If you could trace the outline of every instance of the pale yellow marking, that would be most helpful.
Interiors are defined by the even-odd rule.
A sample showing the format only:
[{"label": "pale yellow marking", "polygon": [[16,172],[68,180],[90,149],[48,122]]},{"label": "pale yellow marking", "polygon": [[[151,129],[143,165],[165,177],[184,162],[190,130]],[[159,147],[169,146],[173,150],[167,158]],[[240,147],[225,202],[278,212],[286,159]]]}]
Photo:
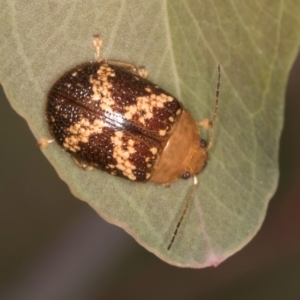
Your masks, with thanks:
[{"label": "pale yellow marking", "polygon": [[94,134],[98,134],[102,133],[102,129],[104,126],[104,121],[97,119],[91,124],[89,120],[86,118],[82,118],[80,121],[70,126],[67,130],[71,135],[65,138],[63,145],[65,149],[70,150],[68,151],[76,152],[80,150],[80,147],[78,146],[79,142],[86,143],[88,143],[89,139],[90,136]]},{"label": "pale yellow marking", "polygon": [[166,130],[159,130],[159,135],[161,136],[165,136],[166,134]]},{"label": "pale yellow marking", "polygon": [[103,110],[108,111],[112,111],[112,108],[108,105],[106,103],[102,103],[101,105],[100,103],[100,106]]},{"label": "pale yellow marking", "polygon": [[128,145],[131,146],[135,145],[134,144],[134,140],[130,139],[128,141]]},{"label": "pale yellow marking", "polygon": [[[124,133],[121,131],[116,131],[114,135],[110,138],[114,146],[113,155],[117,162],[116,166],[112,165],[108,165],[112,168],[116,168],[122,171],[122,174],[127,177],[131,180],[136,180],[136,176],[133,174],[133,170],[137,168],[130,162],[129,158],[131,154],[135,152],[134,145],[134,140],[130,139],[127,142],[123,140]],[[127,147],[127,150],[123,150],[126,149]]]},{"label": "pale yellow marking", "polygon": [[89,82],[91,83],[92,87],[93,94],[92,96],[92,100],[96,101],[100,101],[100,107],[102,110],[109,111],[113,111],[112,107],[115,103],[115,102],[111,97],[111,91],[112,85],[109,81],[109,77],[114,77],[115,75],[113,69],[109,67],[110,66],[106,64],[102,64],[98,70],[97,73],[97,78],[93,78],[93,76],[90,76],[90,78]]},{"label": "pale yellow marking", "polygon": [[156,147],[152,147],[151,149],[150,147],[150,151],[151,151],[153,155],[157,154],[158,149]]},{"label": "pale yellow marking", "polygon": [[124,152],[123,154],[123,158],[126,159],[128,159],[130,155],[130,153],[128,152]]},{"label": "pale yellow marking", "polygon": [[77,71],[74,71],[72,74],[73,78],[74,77],[77,75]]},{"label": "pale yellow marking", "polygon": [[[151,119],[153,116],[153,109],[156,108],[163,108],[165,105],[165,103],[170,102],[174,100],[174,98],[165,94],[162,93],[158,95],[153,93],[152,93],[151,89],[147,87],[147,88],[144,89],[151,94],[148,95],[139,97],[136,99],[137,103],[133,105],[128,106],[124,106],[126,111],[124,115],[124,116],[127,120],[131,120],[135,115],[138,115],[138,121],[143,124],[145,124],[145,120],[147,119]],[[143,116],[139,116],[142,112]]]},{"label": "pale yellow marking", "polygon": [[116,137],[121,138],[123,137],[124,133],[122,131],[118,131],[116,132],[115,133]]}]

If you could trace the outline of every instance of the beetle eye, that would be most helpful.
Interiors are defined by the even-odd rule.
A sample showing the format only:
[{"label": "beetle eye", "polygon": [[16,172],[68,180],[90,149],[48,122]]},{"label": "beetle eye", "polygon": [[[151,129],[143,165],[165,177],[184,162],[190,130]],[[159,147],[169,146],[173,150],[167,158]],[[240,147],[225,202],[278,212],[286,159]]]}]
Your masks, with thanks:
[{"label": "beetle eye", "polygon": [[187,171],[188,172],[185,172],[182,176],[183,179],[187,179],[190,178],[191,174]]},{"label": "beetle eye", "polygon": [[207,145],[206,140],[202,139],[201,138],[199,145],[201,146],[199,147],[205,148]]}]

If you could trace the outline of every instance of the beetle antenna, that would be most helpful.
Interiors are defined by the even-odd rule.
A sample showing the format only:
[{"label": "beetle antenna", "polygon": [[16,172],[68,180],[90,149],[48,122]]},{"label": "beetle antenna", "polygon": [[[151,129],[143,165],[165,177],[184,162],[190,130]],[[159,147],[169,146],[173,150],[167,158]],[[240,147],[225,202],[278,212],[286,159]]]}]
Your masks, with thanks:
[{"label": "beetle antenna", "polygon": [[96,61],[99,62],[102,60],[101,51],[102,45],[103,43],[101,39],[99,34],[95,34],[93,37],[93,45],[95,49],[94,56]]},{"label": "beetle antenna", "polygon": [[219,100],[220,89],[221,79],[221,67],[219,63],[217,63],[217,75],[218,73],[217,82],[215,98],[215,105],[212,119],[210,129],[210,137],[208,146],[207,150],[208,150],[213,146],[214,136],[214,128],[216,120],[218,108]]},{"label": "beetle antenna", "polygon": [[167,250],[170,250],[175,239],[182,222],[187,212],[191,202],[195,194],[196,186],[197,188],[198,181],[196,176],[194,176],[193,179],[194,180],[193,184],[190,189],[189,192],[188,196],[187,196],[185,205],[180,217],[180,218],[177,224],[171,240],[167,248]]}]

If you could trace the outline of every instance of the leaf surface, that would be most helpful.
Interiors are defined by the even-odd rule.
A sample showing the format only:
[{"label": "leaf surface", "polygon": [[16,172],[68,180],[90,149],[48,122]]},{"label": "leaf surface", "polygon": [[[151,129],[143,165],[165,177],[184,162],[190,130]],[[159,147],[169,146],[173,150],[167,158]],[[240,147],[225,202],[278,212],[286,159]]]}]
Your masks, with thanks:
[{"label": "leaf surface", "polygon": [[[109,58],[146,66],[150,74],[150,79],[178,98],[197,120],[212,116],[217,76],[216,63],[220,63],[222,67],[221,94],[214,146],[211,150],[209,163],[204,172],[198,176],[200,184],[171,250],[167,252],[167,247],[183,208],[185,199],[192,182],[180,180],[168,188],[151,183],[141,184],[114,177],[98,170],[87,172],[78,168],[66,154],[56,144],[42,150],[59,174],[77,197],[87,202],[107,221],[122,227],[146,248],[167,262],[179,266],[199,268],[216,265],[240,249],[253,238],[263,222],[268,203],[277,188],[279,141],[283,123],[284,94],[289,70],[299,47],[300,31],[300,5],[299,1],[248,1],[244,0],[220,1],[100,1],[92,4],[70,1],[26,2],[17,0],[0,2],[1,25],[0,32],[0,79],[13,108],[26,119],[37,140],[49,136],[44,112],[47,93],[53,82],[67,70],[76,65],[93,59],[92,35],[99,32],[104,42],[103,56]],[[205,138],[208,134],[204,131],[200,133]]]}]

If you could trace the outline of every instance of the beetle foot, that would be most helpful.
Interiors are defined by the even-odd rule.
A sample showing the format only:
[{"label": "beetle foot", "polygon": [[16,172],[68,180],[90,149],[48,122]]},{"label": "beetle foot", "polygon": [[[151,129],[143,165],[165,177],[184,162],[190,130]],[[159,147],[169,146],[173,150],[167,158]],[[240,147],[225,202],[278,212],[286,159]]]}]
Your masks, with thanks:
[{"label": "beetle foot", "polygon": [[73,160],[75,164],[79,167],[84,170],[90,171],[94,169],[92,166],[85,162],[81,161],[78,159],[74,157],[72,157]]},{"label": "beetle foot", "polygon": [[41,138],[37,143],[37,147],[38,146],[41,148],[47,148],[49,144],[50,144],[55,141],[54,140],[54,139]]},{"label": "beetle foot", "polygon": [[199,126],[205,129],[208,129],[212,127],[212,121],[207,118],[204,119],[196,124],[200,125]]},{"label": "beetle foot", "polygon": [[145,67],[146,66],[142,66],[138,67],[137,71],[138,75],[144,78],[147,78],[149,73],[148,72]]}]

